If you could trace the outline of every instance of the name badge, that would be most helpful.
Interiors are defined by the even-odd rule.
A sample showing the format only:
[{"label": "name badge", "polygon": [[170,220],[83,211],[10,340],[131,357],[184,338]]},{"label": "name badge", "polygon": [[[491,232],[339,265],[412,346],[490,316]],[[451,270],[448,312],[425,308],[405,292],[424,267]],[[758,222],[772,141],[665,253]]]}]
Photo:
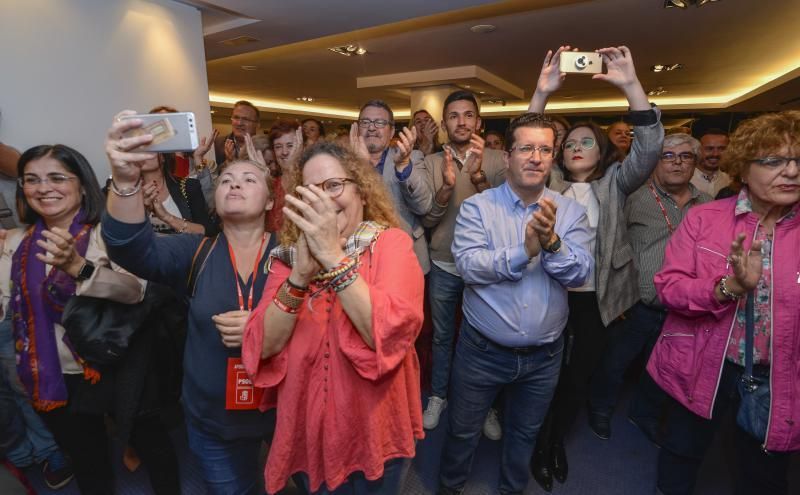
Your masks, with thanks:
[{"label": "name badge", "polygon": [[226,410],[256,410],[261,401],[265,389],[256,388],[248,375],[242,362],[241,358],[229,357],[227,364],[226,395]]}]

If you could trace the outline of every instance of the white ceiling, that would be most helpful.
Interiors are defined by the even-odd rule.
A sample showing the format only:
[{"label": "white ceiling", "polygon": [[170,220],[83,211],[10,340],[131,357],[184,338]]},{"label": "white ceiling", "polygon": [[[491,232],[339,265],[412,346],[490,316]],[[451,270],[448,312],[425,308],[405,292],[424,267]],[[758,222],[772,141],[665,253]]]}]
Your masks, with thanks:
[{"label": "white ceiling", "polygon": [[[726,109],[747,110],[798,107],[797,101],[783,105],[799,87],[793,80],[800,75],[800,38],[797,26],[800,19],[800,3],[796,0],[723,0],[698,8],[664,9],[662,0],[515,0],[496,2],[469,0],[407,0],[403,1],[353,0],[338,3],[321,0],[213,0],[204,2],[187,1],[202,8],[207,32],[246,22],[250,23],[206,35],[209,86],[213,104],[240,98],[254,99],[265,109],[296,105],[297,96],[313,96],[316,102],[293,112],[345,117],[369,98],[383,98],[399,110],[408,109],[408,92],[385,88],[357,89],[356,78],[475,64],[526,90],[525,98],[507,101],[507,107],[485,106],[484,113],[500,115],[520,112],[530,95],[546,50],[565,42],[586,49],[625,44],[632,49],[640,78],[646,90],[661,86],[669,92],[652,99],[667,109]],[[625,108],[616,90],[608,85],[579,76],[570,76],[553,102],[567,113],[576,113],[589,104],[598,112]],[[370,50],[365,57],[345,57],[328,52],[327,47],[353,42]],[[647,70],[653,63],[684,63],[683,70],[657,74]],[[237,47],[225,47],[218,42],[240,36],[251,36],[261,41]],[[481,35],[470,32],[469,26],[488,23],[497,26],[496,32]],[[241,65],[256,65],[256,71],[242,71]],[[758,102],[759,108],[748,108],[749,102]]]}]

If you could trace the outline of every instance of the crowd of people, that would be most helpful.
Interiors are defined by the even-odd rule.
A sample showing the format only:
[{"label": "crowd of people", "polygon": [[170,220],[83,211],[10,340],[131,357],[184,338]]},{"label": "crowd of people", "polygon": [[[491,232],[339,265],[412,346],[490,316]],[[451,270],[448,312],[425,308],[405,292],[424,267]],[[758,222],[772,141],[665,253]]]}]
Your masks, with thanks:
[{"label": "crowd of people", "polygon": [[[419,442],[446,417],[437,494],[462,493],[481,434],[502,443],[497,494],[522,494],[531,476],[546,492],[569,478],[566,438],[584,406],[591,431],[607,441],[626,372],[640,358],[647,362],[636,383],[628,417],[659,448],[656,490],[665,495],[693,494],[700,466],[727,410],[736,412],[736,494],[788,494],[787,472],[792,453],[800,450],[800,269],[800,111],[769,112],[744,121],[730,133],[714,127],[697,138],[682,132],[668,133],[638,80],[630,50],[624,46],[599,49],[606,71],[592,78],[617,88],[629,102],[628,115],[604,129],[591,120],[573,121],[546,112],[546,103],[567,77],[558,68],[565,45],[547,53],[527,112],[511,120],[505,132],[484,131],[477,97],[466,89],[452,92],[444,102],[440,124],[427,109],[417,109],[402,129],[386,101],[368,100],[350,127],[328,135],[319,119],[279,120],[261,134],[259,109],[245,100],[234,104],[230,134],[205,136],[191,153],[143,152],[154,136],[133,132],[144,123],[125,110],[112,120],[104,143],[112,175],[102,189],[87,159],[70,146],[43,144],[20,153],[0,143],[0,170],[8,179],[0,197],[0,360],[0,453],[17,469],[40,466],[47,486],[58,490],[74,478],[83,494],[115,493],[109,431],[123,443],[125,466],[146,468],[154,494],[180,493],[180,480],[169,412],[181,409],[188,442],[210,494],[278,493],[290,484],[309,494],[399,494]],[[427,314],[430,324],[431,381],[428,398],[417,353]],[[195,176],[178,177],[176,163],[189,160]],[[155,107],[150,113],[174,112],[172,107]]]}]

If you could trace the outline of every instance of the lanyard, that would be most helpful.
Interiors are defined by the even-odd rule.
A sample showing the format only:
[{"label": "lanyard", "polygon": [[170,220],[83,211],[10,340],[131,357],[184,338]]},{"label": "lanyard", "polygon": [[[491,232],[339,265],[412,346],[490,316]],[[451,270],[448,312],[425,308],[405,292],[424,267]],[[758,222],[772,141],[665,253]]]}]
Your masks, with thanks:
[{"label": "lanyard", "polygon": [[669,218],[665,208],[655,188],[651,181],[648,185],[650,190],[654,197],[659,207],[666,222],[670,236],[674,230],[674,228]]},{"label": "lanyard", "polygon": [[256,275],[259,262],[262,256],[262,252],[266,238],[267,233],[265,232],[262,236],[261,242],[251,275],[252,279],[247,300],[247,306],[245,306],[244,300],[239,280],[239,276],[234,251],[229,241],[228,244],[228,248],[234,274],[238,297],[239,310],[252,310],[253,306],[253,298]]}]

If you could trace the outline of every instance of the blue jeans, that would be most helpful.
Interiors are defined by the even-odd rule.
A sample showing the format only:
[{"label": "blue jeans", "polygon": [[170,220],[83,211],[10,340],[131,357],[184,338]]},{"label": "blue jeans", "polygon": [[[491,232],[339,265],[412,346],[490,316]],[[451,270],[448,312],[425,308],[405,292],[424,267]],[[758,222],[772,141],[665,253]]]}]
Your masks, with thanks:
[{"label": "blue jeans", "polygon": [[[620,332],[612,340],[591,382],[590,408],[595,413],[610,417],[617,403],[625,372],[638,355],[644,351],[648,358],[659,335],[666,316],[666,311],[653,308],[639,302],[634,305],[629,313],[629,317],[619,328]],[[642,409],[641,415],[659,417],[663,399],[651,405],[646,404],[654,394],[650,394],[652,384],[645,379],[639,387],[642,392],[635,394],[630,410]],[[649,409],[654,409],[654,412],[644,412]]]},{"label": "blue jeans", "polygon": [[432,395],[443,398],[447,397],[455,332],[456,311],[464,289],[463,279],[447,272],[432,263],[429,275],[429,283],[428,292],[433,329],[432,342],[432,368],[431,383]]},{"label": "blue jeans", "polygon": [[309,479],[305,473],[300,473],[294,478],[305,492],[312,495],[399,495],[410,459],[397,458],[386,462],[384,466],[384,473],[382,477],[376,480],[367,480],[362,472],[352,473],[345,482],[334,490],[328,490],[324,483],[318,491],[311,493],[309,485]]},{"label": "blue jeans", "polygon": [[258,488],[259,477],[263,475],[259,465],[259,456],[262,438],[244,438],[232,440],[226,440],[204,430],[188,417],[186,423],[189,446],[200,464],[206,487],[211,495],[247,495],[264,493]]},{"label": "blue jeans", "polygon": [[505,394],[503,444],[500,465],[499,494],[521,494],[528,483],[528,463],[533,451],[538,431],[547,412],[557,383],[563,353],[563,335],[553,342],[522,352],[499,346],[485,338],[464,317],[454,359],[447,434],[441,462],[440,475],[440,490],[445,493],[458,493],[465,485],[487,412],[502,388]]},{"label": "blue jeans", "polygon": [[7,452],[7,458],[14,465],[22,468],[43,462],[52,453],[58,449],[55,439],[47,427],[32,406],[27,392],[17,376],[15,351],[11,319],[0,320],[0,372],[5,373],[25,426],[23,438],[16,447]]}]

